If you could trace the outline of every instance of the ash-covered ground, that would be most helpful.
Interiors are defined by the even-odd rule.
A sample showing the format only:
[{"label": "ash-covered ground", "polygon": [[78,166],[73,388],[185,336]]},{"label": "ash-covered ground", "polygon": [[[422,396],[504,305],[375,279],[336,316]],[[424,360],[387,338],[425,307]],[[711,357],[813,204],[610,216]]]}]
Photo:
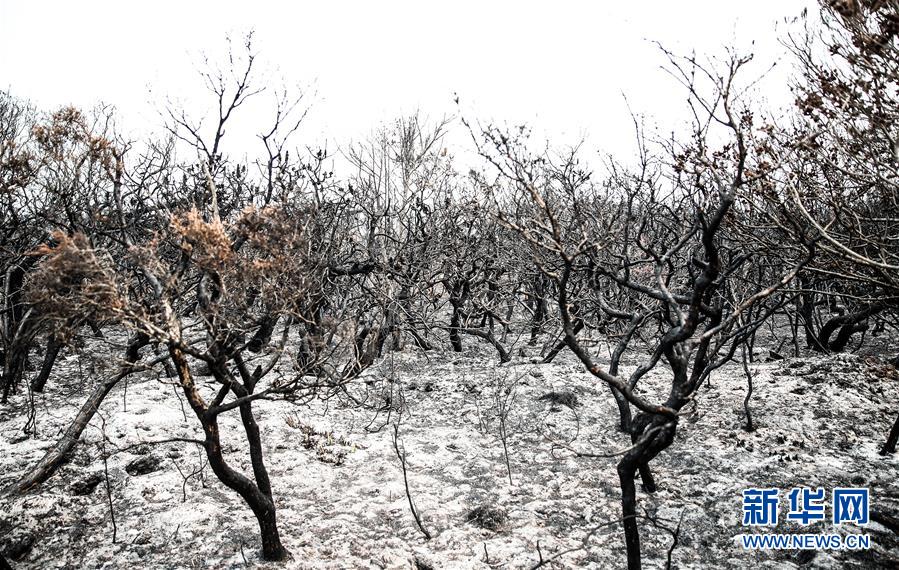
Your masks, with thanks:
[{"label": "ash-covered ground", "polygon": [[[496,367],[496,355],[471,343],[465,353],[407,350],[387,356],[348,389],[350,396],[255,403],[277,504],[280,532],[293,559],[280,565],[261,562],[257,522],[239,497],[217,481],[194,443],[151,443],[175,437],[197,437],[199,426],[171,380],[154,371],[139,373],[112,391],[87,430],[72,460],[39,488],[25,495],[0,498],[0,547],[15,568],[531,568],[540,563],[557,568],[617,568],[625,565],[615,453],[629,446],[629,438],[617,430],[617,411],[610,393],[566,353],[547,365],[525,350],[509,364]],[[877,452],[899,408],[899,373],[876,358],[842,354],[764,362],[767,351],[761,351],[752,369],[756,388],[751,403],[757,430],[745,432],[742,405],[747,382],[739,364],[718,369],[682,418],[675,443],[652,463],[660,488],[653,496],[638,490],[645,567],[664,567],[669,553],[675,568],[893,568],[899,566],[899,536],[875,521],[863,528],[781,524],[774,532],[865,532],[871,536],[872,549],[858,552],[790,551],[754,554],[740,549],[742,490],[749,487],[870,487],[872,512],[899,519],[899,457],[881,457]],[[62,356],[44,395],[35,395],[37,438],[23,435],[28,394],[20,394],[0,410],[0,486],[5,487],[36,463],[74,416],[90,385],[116,365],[105,345],[92,338],[80,353]],[[250,470],[238,418],[234,412],[223,420],[226,448],[233,466]],[[427,541],[412,517],[393,438],[397,417],[412,498],[432,539]],[[641,383],[642,392],[658,399],[668,388],[667,372],[662,365]],[[678,523],[677,546],[670,550]]]}]

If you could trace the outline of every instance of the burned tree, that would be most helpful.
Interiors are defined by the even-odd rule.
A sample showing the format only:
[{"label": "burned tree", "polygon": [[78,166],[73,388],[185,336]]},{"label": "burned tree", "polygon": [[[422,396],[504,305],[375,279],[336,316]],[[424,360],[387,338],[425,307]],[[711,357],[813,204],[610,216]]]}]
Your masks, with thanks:
[{"label": "burned tree", "polygon": [[[895,238],[899,224],[897,197],[899,173],[899,139],[894,125],[899,108],[896,90],[899,23],[899,2],[822,2],[821,25],[804,29],[805,34],[791,37],[790,46],[800,66],[797,81],[797,119],[793,128],[780,130],[772,157],[791,166],[785,186],[793,228],[808,232],[819,241],[820,257],[807,268],[802,280],[801,313],[810,348],[824,352],[846,350],[853,335],[867,331],[873,319],[894,323],[899,303],[899,252]],[[899,436],[899,420],[896,421],[881,452],[893,453]],[[817,306],[822,306],[822,318],[816,322]]]},{"label": "burned tree", "polygon": [[[641,567],[635,476],[640,473],[645,491],[654,492],[656,485],[650,469],[651,461],[672,444],[681,414],[713,370],[727,362],[783,301],[775,298],[809,260],[815,247],[810,242],[801,247],[806,251],[794,264],[779,265],[777,271],[748,289],[734,284],[751,257],[741,242],[735,219],[740,203],[753,201],[751,196],[772,173],[772,166],[758,163],[754,146],[759,132],[737,86],[738,74],[750,58],[731,57],[720,74],[699,65],[695,59],[681,59],[669,55],[673,73],[684,85],[698,120],[692,141],[673,149],[667,161],[652,156],[643,143],[637,172],[619,171],[603,184],[593,183],[592,174],[578,162],[576,153],[537,155],[527,152],[523,135],[489,128],[482,132],[480,150],[499,174],[494,186],[500,219],[534,247],[552,254],[552,261],[541,261],[541,271],[554,282],[557,291],[555,302],[567,345],[588,371],[612,390],[621,406],[620,424],[630,433],[632,445],[622,456],[617,467],[622,493],[622,515],[629,568]],[[580,314],[605,314],[625,324],[610,364],[604,367],[578,337],[575,324]],[[638,329],[651,337],[648,357],[626,378],[617,369],[621,353],[629,348]],[[670,393],[659,402],[640,390],[639,379],[664,364],[670,371]],[[508,194],[533,204],[531,210],[499,206]],[[729,134],[727,142],[716,146],[710,133]],[[524,216],[507,214],[518,211],[531,212]],[[746,318],[753,307],[763,307]],[[638,412],[631,418],[630,406]]]}]

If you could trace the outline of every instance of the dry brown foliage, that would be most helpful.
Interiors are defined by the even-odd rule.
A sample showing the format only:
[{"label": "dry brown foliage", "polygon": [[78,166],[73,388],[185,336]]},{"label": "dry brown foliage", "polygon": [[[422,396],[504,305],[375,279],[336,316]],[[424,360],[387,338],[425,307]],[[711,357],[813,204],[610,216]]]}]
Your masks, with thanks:
[{"label": "dry brown foliage", "polygon": [[170,219],[171,229],[175,236],[181,238],[180,248],[190,256],[192,261],[201,269],[213,271],[222,269],[224,265],[232,261],[234,257],[231,242],[221,221],[217,220],[205,221],[200,213],[195,208],[183,213],[174,215]]},{"label": "dry brown foliage", "polygon": [[35,271],[30,275],[27,290],[27,299],[37,310],[43,318],[60,323],[65,322],[83,322],[88,319],[103,320],[120,316],[125,307],[125,300],[121,294],[110,262],[93,249],[87,237],[79,233],[69,235],[57,230],[51,234],[52,241],[33,250],[30,254],[42,257]]}]

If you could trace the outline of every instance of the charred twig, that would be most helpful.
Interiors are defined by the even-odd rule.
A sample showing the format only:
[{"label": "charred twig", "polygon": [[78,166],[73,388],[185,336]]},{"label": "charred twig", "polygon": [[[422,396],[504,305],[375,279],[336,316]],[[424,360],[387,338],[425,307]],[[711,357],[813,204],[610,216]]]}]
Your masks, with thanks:
[{"label": "charred twig", "polygon": [[399,425],[395,422],[394,427],[393,446],[396,454],[401,463],[405,492],[410,508],[416,524],[426,539],[430,540],[432,536],[428,530],[424,526],[420,516],[414,504],[409,485],[407,473],[406,454],[404,447],[401,450],[401,444],[399,438]]},{"label": "charred twig", "polygon": [[114,508],[111,491],[111,485],[109,476],[107,455],[106,452],[106,446],[107,438],[105,428],[106,424],[106,420],[103,414],[98,413],[101,423],[101,439],[100,441],[103,464],[105,485],[112,527],[112,543],[116,545],[117,535],[117,525],[115,517]]},{"label": "charred twig", "polygon": [[751,412],[749,407],[749,403],[753,390],[753,376],[748,363],[747,348],[744,343],[742,346],[742,365],[747,381],[747,391],[743,402],[743,406],[746,419],[745,429],[748,433],[754,431],[754,427]]}]

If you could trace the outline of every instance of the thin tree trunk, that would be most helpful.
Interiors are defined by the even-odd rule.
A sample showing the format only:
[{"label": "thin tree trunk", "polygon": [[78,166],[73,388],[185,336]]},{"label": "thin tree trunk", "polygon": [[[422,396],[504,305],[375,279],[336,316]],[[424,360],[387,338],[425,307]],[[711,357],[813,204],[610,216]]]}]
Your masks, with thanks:
[{"label": "thin tree trunk", "polygon": [[621,502],[627,557],[627,564],[628,570],[641,570],[641,559],[639,529],[636,518],[636,491],[635,478],[637,463],[629,452],[619,463],[617,467],[622,495]]},{"label": "thin tree trunk", "polygon": [[800,288],[804,290],[799,296],[797,300],[798,315],[801,317],[804,328],[807,348],[818,350],[819,346],[817,342],[816,332],[814,328],[814,316],[815,296],[813,292],[808,290],[810,285],[807,277],[800,276]]},{"label": "thin tree trunk", "polygon": [[[563,337],[550,351],[544,358],[542,362],[543,364],[551,363],[558,354],[568,345],[563,332]],[[577,318],[576,319],[573,325],[573,334],[576,335],[584,328],[584,320]]]},{"label": "thin tree trunk", "polygon": [[19,381],[24,371],[28,353],[28,345],[23,343],[15,342],[6,355],[6,361],[2,369],[2,379],[3,391],[0,403],[7,403],[9,395],[16,392]]},{"label": "thin tree trunk", "polygon": [[27,326],[28,312],[22,298],[24,281],[26,270],[35,264],[38,256],[33,256],[28,258],[20,264],[11,266],[6,272],[2,297],[4,304],[0,309],[0,322],[3,328],[0,334],[7,344],[7,350],[3,353],[2,372],[0,379],[3,391],[0,403],[7,403],[9,394],[15,390],[24,368],[24,364],[29,350],[29,340],[24,333]]},{"label": "thin tree trunk", "polygon": [[449,334],[452,350],[455,352],[462,352],[463,350],[462,342],[460,334],[461,316],[461,312],[460,308],[454,305],[453,308],[449,329]]},{"label": "thin tree trunk", "polygon": [[500,357],[500,363],[506,363],[510,361],[511,357],[507,350],[497,340],[491,332],[487,332],[476,329],[461,329],[460,332],[485,339],[496,349]]},{"label": "thin tree trunk", "polygon": [[899,441],[899,416],[897,416],[886,441],[880,452],[881,455],[886,455],[895,453],[897,444]]},{"label": "thin tree trunk", "polygon": [[411,326],[408,330],[411,335],[412,335],[415,345],[419,348],[426,351],[432,350],[432,345],[416,330]]},{"label": "thin tree trunk", "polygon": [[742,347],[742,364],[747,381],[747,391],[743,402],[743,406],[746,419],[745,431],[750,432],[754,431],[754,426],[750,409],[749,404],[753,391],[753,377],[747,360],[747,349],[745,343]]},{"label": "thin tree trunk", "polygon": [[47,381],[49,377],[58,355],[63,345],[61,341],[55,335],[51,335],[45,353],[40,372],[33,380],[31,384],[32,391],[40,393],[44,390]]}]

